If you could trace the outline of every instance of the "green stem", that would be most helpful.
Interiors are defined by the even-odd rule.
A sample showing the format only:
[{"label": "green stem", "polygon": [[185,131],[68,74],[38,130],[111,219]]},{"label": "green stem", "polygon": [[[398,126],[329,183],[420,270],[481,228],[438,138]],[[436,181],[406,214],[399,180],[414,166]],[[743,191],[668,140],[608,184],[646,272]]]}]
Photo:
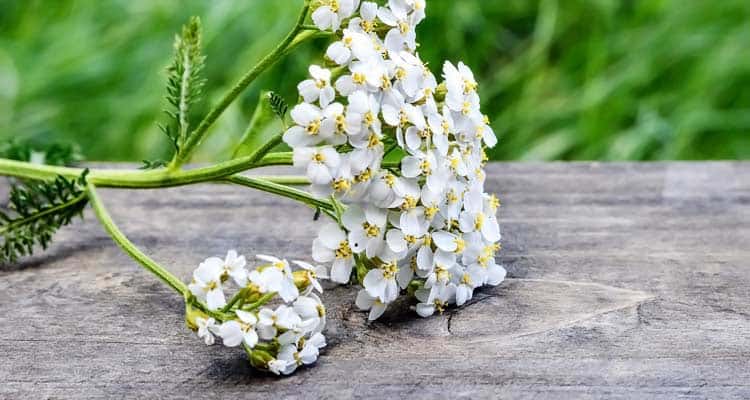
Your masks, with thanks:
[{"label": "green stem", "polygon": [[97,217],[105,229],[115,242],[129,255],[146,269],[154,274],[173,289],[187,299],[190,294],[188,287],[178,278],[150,258],[134,245],[120,230],[116,225],[97,194],[95,185],[89,182],[86,188],[87,194]]},{"label": "green stem", "polygon": [[[171,171],[167,169],[151,170],[147,171],[139,170],[110,170],[94,169],[90,171],[87,180],[97,186],[102,187],[133,188],[156,188],[177,186],[220,179],[244,171],[262,166],[279,165],[291,165],[290,153],[270,153],[255,163],[251,163],[251,156],[243,157],[212,165],[188,170]],[[21,178],[41,180],[51,180],[59,175],[72,179],[77,178],[84,170],[80,168],[60,167],[41,165],[0,158],[0,175],[13,176]],[[286,177],[280,180],[285,181]]]},{"label": "green stem", "polygon": [[260,297],[258,300],[252,303],[244,305],[243,307],[243,311],[253,311],[259,308],[263,305],[269,302],[276,294],[276,292],[269,292]]},{"label": "green stem", "polygon": [[[310,6],[307,0],[304,5],[293,28],[276,48],[264,57],[235,84],[235,85],[205,117],[194,131],[192,131],[182,149],[175,156],[170,164],[170,169],[177,169],[189,160],[196,148],[201,142],[207,134],[209,128],[238,96],[251,83],[266,69],[275,63],[291,47],[302,42],[298,40],[298,35],[302,29],[305,20]],[[305,38],[313,37],[313,35],[305,35]]]},{"label": "green stem", "polygon": [[299,201],[314,208],[318,208],[330,215],[334,210],[334,205],[329,201],[317,198],[307,192],[291,187],[267,181],[253,177],[238,175],[234,175],[224,179],[225,181],[236,184],[260,190],[266,192],[278,195]]},{"label": "green stem", "polygon": [[224,313],[229,312],[234,305],[235,304],[243,297],[246,295],[245,290],[246,289],[240,289],[227,303],[220,311]]}]

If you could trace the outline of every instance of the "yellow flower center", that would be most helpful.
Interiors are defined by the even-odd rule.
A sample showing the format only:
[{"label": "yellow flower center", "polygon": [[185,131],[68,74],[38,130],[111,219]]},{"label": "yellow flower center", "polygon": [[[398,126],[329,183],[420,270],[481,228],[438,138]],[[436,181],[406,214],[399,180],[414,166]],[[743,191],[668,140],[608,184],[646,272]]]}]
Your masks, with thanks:
[{"label": "yellow flower center", "polygon": [[465,240],[460,237],[458,237],[454,239],[454,243],[456,244],[456,248],[454,252],[458,254],[462,253],[465,249],[466,245]]},{"label": "yellow flower center", "polygon": [[450,189],[446,194],[446,198],[447,202],[452,204],[457,202],[459,199],[457,195],[453,189]]},{"label": "yellow flower center", "polygon": [[369,111],[364,114],[364,121],[366,126],[371,127],[375,121],[376,119],[375,115],[370,111]]},{"label": "yellow flower center", "polygon": [[464,91],[466,95],[473,91],[477,89],[478,86],[476,82],[469,81],[469,80],[464,78],[464,81],[463,79],[465,89]]},{"label": "yellow flower center", "polygon": [[406,77],[407,74],[405,69],[401,67],[397,67],[394,73],[394,77],[398,80],[401,80]]},{"label": "yellow flower center", "polygon": [[432,219],[438,212],[440,208],[435,205],[432,205],[425,207],[425,215],[428,219]]},{"label": "yellow flower center", "polygon": [[472,285],[472,281],[470,276],[468,273],[464,273],[461,279],[461,283],[467,285],[471,286]]},{"label": "yellow flower center", "polygon": [[338,12],[340,7],[339,2],[339,0],[320,0],[320,5],[323,6],[328,6],[332,11],[332,12],[336,13]]},{"label": "yellow flower center", "polygon": [[480,212],[477,215],[475,218],[474,223],[475,230],[477,230],[478,231],[482,229],[484,222],[485,217],[484,214]]},{"label": "yellow flower center", "polygon": [[384,278],[387,279],[393,279],[397,273],[399,269],[397,263],[394,261],[387,263],[384,264],[380,267],[383,273]]},{"label": "yellow flower center", "polygon": [[352,74],[352,80],[354,84],[360,85],[364,84],[366,81],[366,76],[362,73],[356,72]]},{"label": "yellow flower center", "polygon": [[351,257],[352,255],[352,251],[349,245],[349,244],[348,240],[344,240],[339,243],[339,247],[335,250],[335,254],[336,258],[341,259],[346,259]]},{"label": "yellow flower center", "polygon": [[447,268],[439,264],[435,266],[435,274],[438,281],[446,281],[450,280],[451,276],[451,275]]},{"label": "yellow flower center", "polygon": [[316,119],[312,121],[311,121],[309,125],[307,126],[306,130],[309,135],[313,136],[318,134],[320,129],[321,122],[320,119]]},{"label": "yellow flower center", "polygon": [[351,183],[349,180],[343,179],[339,178],[341,179],[334,180],[331,185],[335,192],[344,192],[348,191],[351,187]]},{"label": "yellow flower center", "polygon": [[400,208],[404,211],[410,210],[416,207],[417,205],[418,199],[415,198],[409,195],[405,196]]},{"label": "yellow flower center", "polygon": [[360,26],[364,32],[369,33],[374,30],[375,26],[375,25],[374,21],[370,21],[362,19],[360,22]]},{"label": "yellow flower center", "polygon": [[500,207],[501,203],[499,199],[494,193],[490,197],[489,201],[489,205],[494,214],[494,212],[496,212],[499,207]]},{"label": "yellow flower center", "polygon": [[342,114],[338,114],[335,118],[336,128],[337,132],[342,133],[345,131],[347,125],[346,124],[346,119],[344,115]]},{"label": "yellow flower center", "polygon": [[381,89],[387,90],[388,89],[391,87],[391,82],[387,75],[382,75],[380,79],[380,85]]},{"label": "yellow flower center", "polygon": [[398,25],[399,31],[400,29],[401,34],[405,34],[410,31],[410,27],[408,23],[404,21],[400,21]]},{"label": "yellow flower center", "polygon": [[312,158],[312,160],[318,163],[323,163],[325,160],[325,156],[321,153],[315,153]]},{"label": "yellow flower center", "polygon": [[372,172],[370,168],[367,168],[360,173],[360,174],[355,176],[354,180],[358,183],[368,182],[372,177]]},{"label": "yellow flower center", "polygon": [[391,188],[393,187],[396,181],[396,176],[390,173],[387,173],[383,178],[383,179],[388,187]]},{"label": "yellow flower center", "polygon": [[376,237],[378,236],[380,232],[380,228],[378,226],[370,224],[369,222],[364,222],[362,226],[365,232],[368,237]]},{"label": "yellow flower center", "polygon": [[402,127],[404,127],[409,123],[409,119],[407,114],[402,110],[399,113],[399,122]]},{"label": "yellow flower center", "polygon": [[368,148],[372,149],[378,146],[382,143],[379,137],[373,132],[371,132],[368,138]]},{"label": "yellow flower center", "polygon": [[419,165],[419,167],[423,175],[430,175],[431,173],[431,166],[429,161],[427,160],[422,160]]}]

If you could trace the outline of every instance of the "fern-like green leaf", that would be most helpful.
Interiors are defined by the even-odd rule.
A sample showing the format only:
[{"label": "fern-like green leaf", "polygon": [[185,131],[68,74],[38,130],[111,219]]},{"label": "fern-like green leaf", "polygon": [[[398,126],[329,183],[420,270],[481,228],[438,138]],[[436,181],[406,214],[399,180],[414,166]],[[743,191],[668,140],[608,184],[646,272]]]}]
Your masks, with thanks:
[{"label": "fern-like green leaf", "polygon": [[0,249],[0,263],[14,262],[21,256],[31,255],[37,245],[45,249],[50,242],[55,232],[61,227],[69,224],[74,217],[81,214],[88,201],[84,190],[87,170],[77,179],[70,180],[61,176],[52,181],[29,181],[11,187],[8,212],[0,212],[0,234],[3,240]]},{"label": "fern-like green leaf", "polygon": [[165,111],[170,121],[166,124],[160,125],[160,129],[168,136],[177,153],[181,150],[190,132],[190,107],[199,100],[205,81],[202,77],[205,58],[202,54],[201,24],[199,17],[192,17],[188,23],[184,25],[180,34],[176,35],[174,43],[174,59],[168,68],[167,91],[166,98],[171,107]]},{"label": "fern-like green leaf", "polygon": [[267,96],[268,96],[268,100],[272,109],[277,116],[281,119],[282,123],[284,123],[285,116],[288,109],[288,105],[285,100],[281,96],[274,92],[269,92]]},{"label": "fern-like green leaf", "polygon": [[63,143],[38,143],[30,140],[13,138],[4,142],[0,143],[0,157],[20,161],[51,165],[72,165],[83,160],[79,147],[73,144]]}]

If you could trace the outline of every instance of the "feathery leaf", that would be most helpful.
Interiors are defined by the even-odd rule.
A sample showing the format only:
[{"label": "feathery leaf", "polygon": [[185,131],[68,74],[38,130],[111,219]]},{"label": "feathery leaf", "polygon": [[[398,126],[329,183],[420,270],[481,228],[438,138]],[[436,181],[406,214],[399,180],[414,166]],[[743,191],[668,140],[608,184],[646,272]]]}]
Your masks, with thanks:
[{"label": "feathery leaf", "polygon": [[190,107],[198,101],[201,95],[205,80],[202,76],[205,58],[202,54],[201,24],[199,17],[192,17],[188,23],[182,27],[181,33],[175,36],[174,47],[174,57],[172,63],[168,68],[167,91],[166,99],[172,108],[165,111],[170,120],[168,124],[160,125],[160,129],[168,136],[178,154],[190,133]]},{"label": "feathery leaf", "polygon": [[0,211],[0,234],[3,240],[0,249],[0,263],[13,262],[22,256],[31,255],[35,246],[39,245],[45,250],[55,232],[61,227],[70,223],[74,217],[81,214],[88,200],[84,191],[87,169],[79,178],[71,180],[61,176],[51,181],[28,181],[11,187],[8,213]]}]

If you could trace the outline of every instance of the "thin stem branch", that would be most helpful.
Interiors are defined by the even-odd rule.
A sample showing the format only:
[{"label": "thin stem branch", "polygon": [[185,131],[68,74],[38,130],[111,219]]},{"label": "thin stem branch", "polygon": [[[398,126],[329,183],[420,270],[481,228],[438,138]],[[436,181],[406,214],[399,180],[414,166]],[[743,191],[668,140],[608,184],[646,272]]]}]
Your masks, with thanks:
[{"label": "thin stem branch", "polygon": [[[266,69],[275,63],[289,48],[302,42],[297,40],[307,15],[310,6],[308,1],[305,1],[304,5],[293,28],[277,47],[259,61],[253,68],[249,70],[205,117],[194,131],[192,131],[183,147],[175,156],[170,164],[170,169],[177,169],[190,159],[197,146],[199,145],[206,135],[209,128],[238,96],[251,83]],[[314,35],[305,35],[305,38],[312,37]]]},{"label": "thin stem branch", "polygon": [[308,205],[311,207],[320,209],[331,216],[334,209],[334,205],[330,201],[314,197],[312,194],[295,188],[267,181],[253,177],[238,175],[234,175],[224,179],[228,182],[248,187],[296,200]]},{"label": "thin stem branch", "polygon": [[146,269],[154,274],[178,293],[186,298],[191,295],[188,287],[178,278],[150,258],[134,245],[119,229],[112,219],[98,195],[94,184],[88,183],[86,189],[87,194],[97,217],[105,229],[115,242],[129,255]]}]

